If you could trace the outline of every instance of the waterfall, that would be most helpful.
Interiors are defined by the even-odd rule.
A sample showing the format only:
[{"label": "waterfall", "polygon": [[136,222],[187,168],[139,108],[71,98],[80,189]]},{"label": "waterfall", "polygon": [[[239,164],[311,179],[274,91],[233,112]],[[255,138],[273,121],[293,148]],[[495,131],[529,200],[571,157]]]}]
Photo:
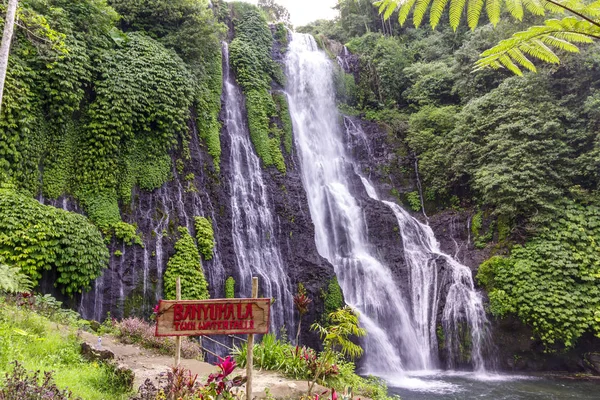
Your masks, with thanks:
[{"label": "waterfall", "polygon": [[[379,374],[412,370],[428,370],[439,366],[437,330],[440,321],[447,336],[445,342],[448,349],[449,366],[457,366],[461,341],[467,331],[471,342],[471,362],[476,370],[484,368],[482,351],[487,335],[487,324],[481,298],[474,289],[470,270],[441,252],[430,228],[418,222],[395,203],[384,201],[396,216],[402,239],[401,243],[410,275],[407,293],[396,283],[391,268],[380,261],[373,246],[369,244],[365,217],[355,190],[355,167],[346,149],[343,136],[353,134],[348,128],[357,129],[353,124],[346,122],[346,133],[342,132],[339,114],[335,103],[332,64],[310,35],[293,34],[286,61],[290,110],[294,126],[295,141],[301,164],[303,184],[307,193],[312,218],[315,225],[315,240],[319,253],[333,264],[347,303],[359,311],[362,324],[369,332],[364,340],[365,354],[362,361],[366,372]],[[375,201],[380,201],[374,187],[363,177],[364,190]]]},{"label": "waterfall", "polygon": [[230,150],[230,173],[232,221],[232,234],[239,279],[239,286],[243,295],[249,297],[251,293],[251,276],[258,276],[260,287],[259,296],[275,298],[271,313],[271,330],[275,332],[284,325],[290,333],[294,331],[294,308],[291,287],[278,245],[278,236],[267,192],[267,187],[262,175],[263,169],[250,141],[248,127],[243,116],[244,105],[242,93],[230,71],[228,47],[223,43],[224,69],[225,126],[231,143]]}]

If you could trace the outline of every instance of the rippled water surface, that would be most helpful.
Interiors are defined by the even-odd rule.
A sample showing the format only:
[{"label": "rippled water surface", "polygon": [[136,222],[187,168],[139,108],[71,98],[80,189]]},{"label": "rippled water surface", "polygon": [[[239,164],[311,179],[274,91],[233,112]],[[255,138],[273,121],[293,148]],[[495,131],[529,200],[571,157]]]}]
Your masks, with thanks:
[{"label": "rippled water surface", "polygon": [[404,400],[430,400],[445,399],[468,400],[472,399],[485,400],[560,400],[574,399],[583,400],[600,399],[600,382],[574,381],[522,375],[484,374],[479,374],[463,372],[443,372],[427,371],[420,373],[412,373],[402,376],[386,376],[390,394],[397,394]]}]

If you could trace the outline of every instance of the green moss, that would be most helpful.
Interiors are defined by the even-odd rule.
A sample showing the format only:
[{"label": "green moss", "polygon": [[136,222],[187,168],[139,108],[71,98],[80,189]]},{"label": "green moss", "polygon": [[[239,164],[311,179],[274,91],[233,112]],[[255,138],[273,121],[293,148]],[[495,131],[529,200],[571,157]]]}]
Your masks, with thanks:
[{"label": "green moss", "polygon": [[119,222],[114,225],[114,233],[116,238],[123,241],[125,244],[130,245],[136,244],[142,246],[143,244],[141,237],[137,233],[137,227],[133,225],[123,222]]},{"label": "green moss", "polygon": [[228,277],[225,283],[225,298],[235,298],[235,283],[236,283],[234,278],[230,276],[231,277]]},{"label": "green moss", "polygon": [[201,263],[198,248],[194,240],[185,227],[179,227],[180,237],[175,245],[175,254],[171,256],[167,264],[167,269],[163,277],[164,293],[165,298],[172,300],[176,298],[176,281],[177,277],[181,277],[181,291],[182,299],[191,299],[196,300],[209,298],[208,286]]},{"label": "green moss", "polygon": [[195,221],[196,239],[198,244],[198,248],[205,260],[209,260],[213,258],[213,253],[215,245],[214,232],[211,221],[204,217],[195,216]]}]

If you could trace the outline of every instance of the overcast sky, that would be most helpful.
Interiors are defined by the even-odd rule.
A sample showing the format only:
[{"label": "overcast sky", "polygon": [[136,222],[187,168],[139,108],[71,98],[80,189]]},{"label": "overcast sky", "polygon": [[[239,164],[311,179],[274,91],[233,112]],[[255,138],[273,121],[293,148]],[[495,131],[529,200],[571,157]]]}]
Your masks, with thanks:
[{"label": "overcast sky", "polygon": [[[333,19],[337,14],[337,10],[331,9],[337,4],[337,0],[276,0],[277,3],[287,8],[291,15],[292,24],[296,27],[301,26],[318,19]],[[256,4],[258,0],[241,0]]]}]

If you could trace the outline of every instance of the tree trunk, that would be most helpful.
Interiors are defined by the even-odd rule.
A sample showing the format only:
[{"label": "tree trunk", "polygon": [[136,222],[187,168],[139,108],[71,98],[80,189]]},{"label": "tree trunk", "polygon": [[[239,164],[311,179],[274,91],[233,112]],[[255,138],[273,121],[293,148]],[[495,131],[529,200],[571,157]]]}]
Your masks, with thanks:
[{"label": "tree trunk", "polygon": [[6,76],[11,43],[13,34],[15,18],[18,0],[9,0],[8,3],[7,11],[1,45],[0,46],[0,109],[1,111],[3,94]]}]

